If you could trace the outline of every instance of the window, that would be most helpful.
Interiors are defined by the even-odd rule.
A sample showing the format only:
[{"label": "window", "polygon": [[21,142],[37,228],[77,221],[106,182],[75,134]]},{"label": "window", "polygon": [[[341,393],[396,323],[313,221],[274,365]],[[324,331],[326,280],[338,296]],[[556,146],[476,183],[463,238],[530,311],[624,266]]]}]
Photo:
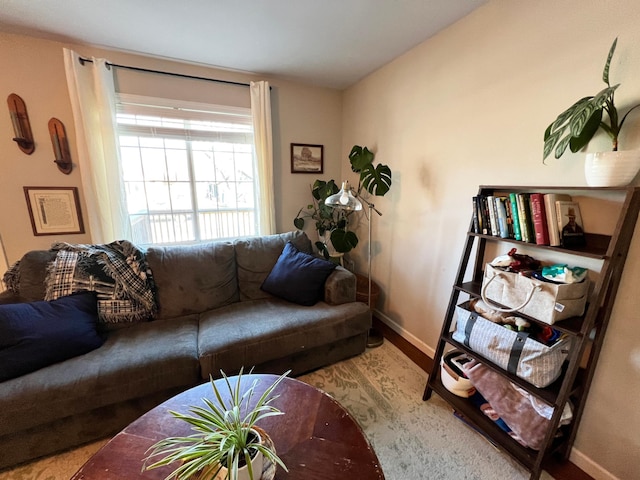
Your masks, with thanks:
[{"label": "window", "polygon": [[257,234],[258,230],[257,199],[257,179],[250,109],[180,102],[120,94],[117,118],[123,177],[128,212],[132,230],[132,241],[137,244],[186,243]]}]

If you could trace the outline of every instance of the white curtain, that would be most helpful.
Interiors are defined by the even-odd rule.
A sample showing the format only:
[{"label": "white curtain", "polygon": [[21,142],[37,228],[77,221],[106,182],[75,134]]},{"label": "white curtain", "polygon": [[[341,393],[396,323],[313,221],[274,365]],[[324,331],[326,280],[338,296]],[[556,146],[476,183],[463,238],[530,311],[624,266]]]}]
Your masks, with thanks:
[{"label": "white curtain", "polygon": [[68,88],[72,106],[78,153],[78,161],[85,202],[88,210],[86,217],[89,221],[92,243],[108,243],[115,240],[131,238],[129,221],[125,204],[125,196],[122,185],[118,142],[116,132],[116,107],[114,83],[112,70],[105,59],[91,58],[92,62],[81,63],[77,52],[64,48],[64,59]]},{"label": "white curtain", "polygon": [[268,81],[250,82],[251,104],[255,149],[256,153],[259,183],[259,197],[260,201],[258,206],[260,235],[266,235],[276,233],[275,222],[274,191],[273,182],[273,147],[271,117],[270,89]]}]

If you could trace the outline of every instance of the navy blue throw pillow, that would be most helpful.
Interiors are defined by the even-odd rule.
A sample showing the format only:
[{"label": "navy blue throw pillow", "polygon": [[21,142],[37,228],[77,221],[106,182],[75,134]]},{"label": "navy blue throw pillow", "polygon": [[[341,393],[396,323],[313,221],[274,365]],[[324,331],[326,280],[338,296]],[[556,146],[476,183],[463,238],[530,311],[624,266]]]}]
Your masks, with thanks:
[{"label": "navy blue throw pillow", "polygon": [[289,241],[285,246],[275,265],[261,286],[263,291],[297,304],[308,306],[313,305],[323,298],[325,281],[337,265],[331,262],[300,251]]},{"label": "navy blue throw pillow", "polygon": [[41,301],[0,305],[0,382],[26,374],[44,367],[93,350],[101,346],[105,340],[97,333],[97,300],[94,292],[76,294],[51,301]]}]

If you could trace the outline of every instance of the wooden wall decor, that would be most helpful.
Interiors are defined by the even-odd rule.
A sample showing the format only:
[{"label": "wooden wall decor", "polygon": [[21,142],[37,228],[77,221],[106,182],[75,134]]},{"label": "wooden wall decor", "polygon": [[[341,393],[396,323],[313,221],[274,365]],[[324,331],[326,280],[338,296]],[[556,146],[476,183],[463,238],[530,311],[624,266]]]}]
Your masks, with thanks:
[{"label": "wooden wall decor", "polygon": [[60,171],[65,174],[69,174],[72,170],[72,165],[68,140],[66,135],[66,131],[63,123],[58,118],[51,118],[48,123],[48,128],[52,143],[55,158],[54,161],[57,165]]},{"label": "wooden wall decor", "polygon": [[11,93],[7,98],[7,102],[15,136],[13,139],[21,150],[26,154],[31,154],[35,150],[35,146],[25,103],[19,95]]}]

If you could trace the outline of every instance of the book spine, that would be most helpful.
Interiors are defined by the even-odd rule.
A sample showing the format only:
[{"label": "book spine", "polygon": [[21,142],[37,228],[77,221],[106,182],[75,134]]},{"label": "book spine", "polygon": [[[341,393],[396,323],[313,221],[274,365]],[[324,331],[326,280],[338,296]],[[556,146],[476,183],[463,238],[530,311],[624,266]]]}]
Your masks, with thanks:
[{"label": "book spine", "polygon": [[497,221],[495,201],[495,197],[490,195],[486,197],[488,206],[489,216],[491,227],[491,235],[499,236],[499,230]]},{"label": "book spine", "polygon": [[545,194],[544,197],[545,210],[547,218],[549,241],[549,245],[554,246],[560,246],[561,242],[560,235],[561,227],[559,227],[558,217],[556,207],[556,201],[561,200],[568,201],[572,200],[569,194]]},{"label": "book spine", "polygon": [[549,245],[549,234],[545,208],[544,203],[544,196],[540,193],[533,193],[530,195],[531,203],[531,209],[532,219],[535,235],[535,243],[539,245]]},{"label": "book spine", "polygon": [[478,208],[478,198],[479,197],[476,196],[472,197],[472,224],[473,232],[478,234],[482,232],[480,225],[479,215]]},{"label": "book spine", "polygon": [[517,201],[515,193],[510,193],[509,198],[511,206],[513,224],[514,236],[515,240],[522,240],[521,232],[520,228]]},{"label": "book spine", "polygon": [[507,223],[507,217],[506,210],[504,202],[504,197],[495,197],[496,210],[497,214],[497,218],[499,230],[499,234],[501,238],[509,238],[509,231]]},{"label": "book spine", "polygon": [[484,195],[480,196],[481,206],[481,211],[483,222],[483,234],[487,235],[491,235],[491,227],[489,219],[489,213],[487,205],[487,197]]},{"label": "book spine", "polygon": [[532,241],[530,233],[531,232],[530,225],[530,215],[529,198],[527,194],[523,193],[519,194],[516,194],[517,203],[518,207],[518,214],[520,222],[520,228],[522,237],[522,241],[527,242],[531,242],[536,240],[534,238]]}]

